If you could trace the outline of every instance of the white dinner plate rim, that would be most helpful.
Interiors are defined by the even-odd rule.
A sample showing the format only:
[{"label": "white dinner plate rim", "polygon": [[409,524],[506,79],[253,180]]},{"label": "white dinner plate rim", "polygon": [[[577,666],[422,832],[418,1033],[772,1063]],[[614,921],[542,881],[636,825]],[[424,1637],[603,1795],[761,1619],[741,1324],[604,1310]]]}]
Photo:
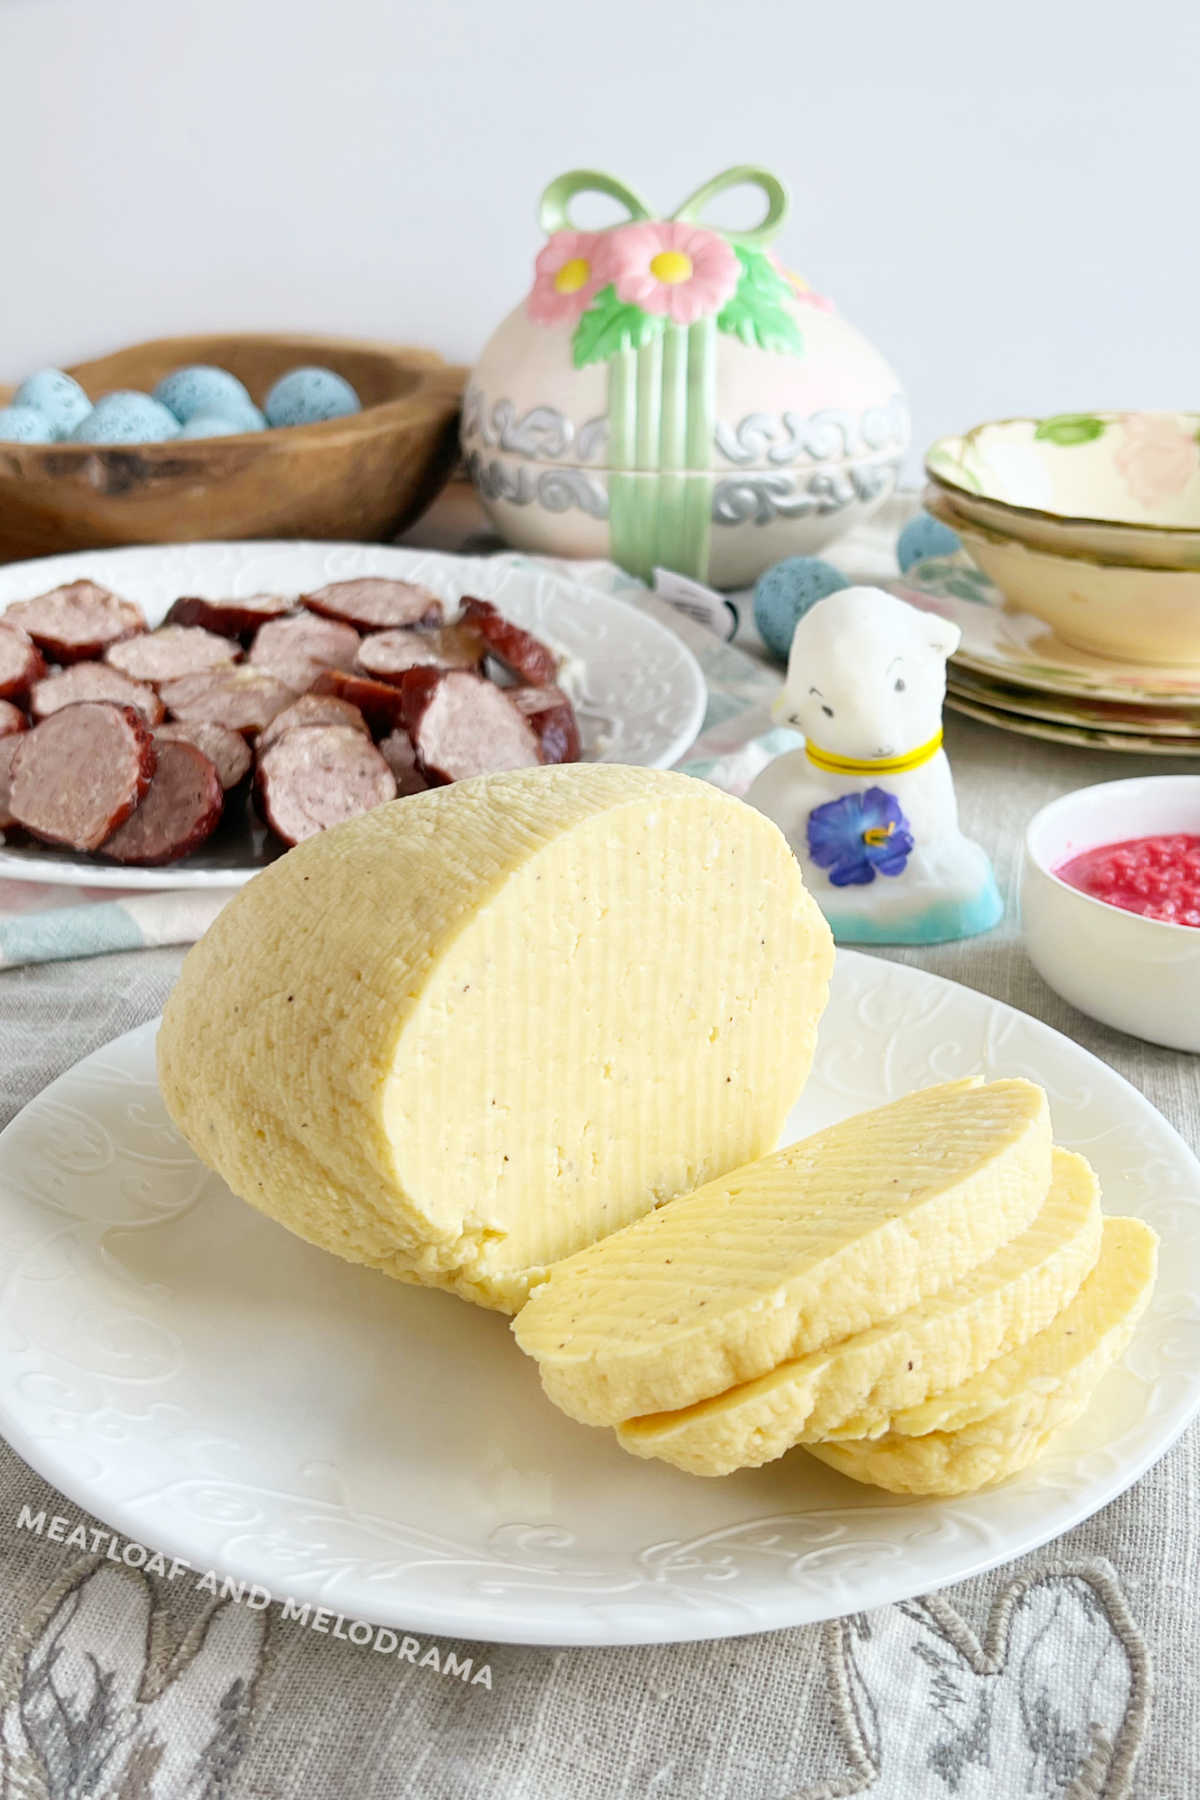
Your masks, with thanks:
[{"label": "white dinner plate rim", "polygon": [[[609,640],[620,646],[630,631],[638,644],[659,647],[664,667],[672,665],[678,684],[670,726],[664,725],[650,755],[630,758],[653,767],[670,768],[686,754],[702,728],[708,700],[705,678],[692,650],[658,618],[620,597],[555,568],[538,568],[524,559],[461,555],[395,545],[287,539],[283,540],[205,540],[182,544],[122,546],[63,554],[0,567],[0,608],[19,595],[9,588],[32,594],[91,573],[103,581],[107,569],[114,587],[120,587],[121,566],[200,560],[206,555],[242,555],[248,560],[281,555],[324,557],[332,566],[349,556],[373,559],[381,555],[400,572],[420,564],[451,575],[462,570],[462,581],[486,593],[523,576],[535,581],[565,605],[575,600],[596,619],[610,621]],[[260,870],[261,864],[199,867],[186,863],[150,868],[111,865],[84,857],[7,848],[0,842],[0,879],[59,886],[142,892],[170,890],[208,891],[240,887]],[[315,572],[307,587],[341,577]],[[638,676],[640,666],[632,660],[622,680]]]},{"label": "white dinner plate rim", "polygon": [[[1196,1369],[1188,1393],[1158,1420],[1160,1430],[1140,1454],[1100,1477],[1046,1526],[1036,1525],[993,1548],[965,1556],[938,1575],[923,1574],[917,1587],[901,1573],[890,1579],[874,1579],[852,1606],[828,1613],[789,1607],[785,1582],[751,1622],[716,1617],[689,1630],[683,1623],[685,1608],[678,1609],[678,1625],[648,1627],[637,1619],[601,1627],[564,1623],[551,1634],[537,1622],[488,1623],[486,1631],[473,1624],[470,1609],[406,1599],[398,1611],[371,1612],[347,1607],[343,1616],[430,1635],[501,1644],[588,1647],[695,1642],[737,1637],[816,1623],[854,1611],[868,1611],[973,1578],[1037,1550],[1093,1516],[1134,1484],[1169,1451],[1200,1410],[1200,1371]],[[208,1551],[168,1525],[147,1534],[146,1523],[122,1503],[106,1501],[99,1512],[87,1482],[54,1458],[11,1414],[5,1391],[0,1386],[0,1431],[21,1457],[69,1500],[100,1519],[122,1537],[187,1560],[196,1568],[217,1567],[219,1574],[248,1584],[262,1579],[262,1568],[232,1555],[214,1565]],[[1115,1083],[1134,1112],[1165,1132],[1195,1175],[1200,1196],[1200,1160],[1169,1120],[1126,1078],[1095,1054],[1053,1027],[1007,1003],[926,970],[883,960],[882,965],[918,987],[961,993],[1030,1025],[1041,1040],[1067,1046],[1070,1061],[1100,1072],[1107,1083]],[[0,1147],[30,1105],[50,1096],[88,1062],[157,1031],[157,1018],[135,1028],[91,1052],[49,1084],[0,1133]],[[842,948],[837,956],[864,970],[881,967],[880,959]],[[327,1604],[301,1580],[293,1581],[288,1593],[297,1601]],[[3,1170],[0,1166],[0,1210],[4,1204]]]}]

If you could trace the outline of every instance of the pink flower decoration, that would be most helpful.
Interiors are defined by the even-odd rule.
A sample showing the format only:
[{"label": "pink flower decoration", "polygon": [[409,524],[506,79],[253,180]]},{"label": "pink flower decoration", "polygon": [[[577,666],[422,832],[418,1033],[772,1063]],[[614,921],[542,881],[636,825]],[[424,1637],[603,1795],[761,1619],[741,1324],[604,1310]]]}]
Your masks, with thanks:
[{"label": "pink flower decoration", "polygon": [[1128,416],[1122,425],[1122,444],[1113,458],[1131,494],[1146,510],[1181,493],[1196,472],[1198,451],[1196,441],[1172,416],[1141,413]]},{"label": "pink flower decoration", "polygon": [[607,265],[607,233],[560,230],[551,236],[536,258],[534,284],[527,303],[529,315],[541,324],[573,323],[588,306],[596,293],[612,277]]},{"label": "pink flower decoration", "polygon": [[682,222],[654,221],[618,227],[609,234],[610,277],[615,283],[618,299],[650,313],[664,315],[676,324],[687,325],[719,310],[737,287],[741,268],[729,241],[711,230]]}]

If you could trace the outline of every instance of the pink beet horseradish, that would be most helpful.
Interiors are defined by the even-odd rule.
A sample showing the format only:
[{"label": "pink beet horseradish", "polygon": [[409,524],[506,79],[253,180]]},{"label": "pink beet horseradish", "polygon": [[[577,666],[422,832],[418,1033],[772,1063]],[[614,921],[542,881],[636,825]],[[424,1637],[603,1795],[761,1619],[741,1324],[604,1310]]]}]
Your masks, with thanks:
[{"label": "pink beet horseradish", "polygon": [[1085,894],[1119,908],[1155,920],[1200,928],[1200,835],[1178,832],[1157,834],[1101,845],[1070,857],[1053,870],[1059,879]]}]

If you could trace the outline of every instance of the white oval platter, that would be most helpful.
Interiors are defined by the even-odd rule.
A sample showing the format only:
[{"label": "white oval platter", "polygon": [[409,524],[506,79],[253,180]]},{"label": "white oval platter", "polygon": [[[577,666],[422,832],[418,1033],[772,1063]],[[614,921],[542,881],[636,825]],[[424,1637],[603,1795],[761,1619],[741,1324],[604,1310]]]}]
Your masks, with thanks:
[{"label": "white oval platter", "polygon": [[[159,623],[173,600],[183,594],[220,598],[265,592],[296,595],[335,581],[367,575],[384,575],[417,581],[451,603],[468,593],[494,600],[505,614],[547,640],[567,659],[568,680],[579,716],[584,760],[669,767],[682,757],[701,729],[707,700],[704,678],[692,652],[662,623],[627,602],[529,563],[357,544],[267,541],[144,546],[72,554],[0,567],[0,615],[9,603],[88,576],[141,605],[151,625]],[[123,890],[239,886],[278,852],[252,824],[222,828],[202,849],[173,867],[146,869],[121,868],[53,846],[0,846],[0,878]]]},{"label": "white oval platter", "polygon": [[770,1467],[708,1482],[626,1456],[609,1434],[572,1423],[546,1401],[503,1316],[336,1261],[240,1203],[199,1164],[168,1122],[155,1084],[151,1024],[91,1055],[38,1096],[0,1136],[0,1427],[20,1454],[73,1501],[137,1542],[353,1619],[464,1638],[548,1644],[613,1644],[711,1638],[826,1619],[926,1592],[1023,1554],[1086,1518],[1132,1483],[1172,1442],[1200,1402],[1200,1164],[1141,1094],[1075,1043],[1002,1003],[920,971],[841,951],[813,1078],[789,1125],[790,1138],[929,1082],[976,1073],[1029,1076],[1048,1088],[1058,1139],[1095,1162],[1109,1210],[1144,1215],[1163,1238],[1159,1288],[1123,1365],[1105,1380],[1088,1415],[1029,1472],[991,1492],[949,1502],[901,1501],[847,1481],[796,1450]]}]

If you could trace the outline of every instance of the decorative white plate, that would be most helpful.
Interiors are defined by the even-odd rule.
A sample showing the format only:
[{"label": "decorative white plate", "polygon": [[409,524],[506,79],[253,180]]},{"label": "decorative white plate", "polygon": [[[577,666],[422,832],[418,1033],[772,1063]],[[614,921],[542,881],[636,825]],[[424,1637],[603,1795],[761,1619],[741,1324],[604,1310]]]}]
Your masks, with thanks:
[{"label": "decorative white plate", "polygon": [[761,1470],[708,1481],[627,1457],[609,1434],[572,1423],[545,1400],[503,1317],[336,1261],[244,1206],[199,1165],[168,1123],[154,1081],[152,1024],[81,1062],[29,1105],[0,1138],[0,1427],[21,1455],[74,1501],[136,1541],[354,1619],[458,1637],[533,1643],[609,1644],[699,1639],[825,1619],[925,1592],[1027,1552],[1099,1509],[1160,1457],[1200,1404],[1200,1166],[1177,1134],[1133,1087],[1065,1037],[1001,1003],[923,972],[841,951],[815,1074],[789,1125],[790,1138],[923,1084],[975,1072],[1032,1077],[1048,1087],[1059,1141],[1088,1155],[1100,1171],[1108,1210],[1145,1216],[1164,1240],[1158,1290],[1123,1366],[1105,1380],[1089,1413],[1033,1470],[988,1494],[942,1503],[898,1500],[839,1477],[798,1451]]},{"label": "decorative white plate", "polygon": [[[669,767],[682,757],[701,729],[707,698],[704,678],[694,656],[674,633],[635,606],[552,572],[490,559],[345,543],[264,541],[149,546],[77,553],[0,568],[0,614],[9,603],[88,576],[139,603],[154,626],[180,594],[229,597],[261,592],[295,595],[335,581],[371,574],[416,580],[449,602],[469,593],[494,600],[509,617],[543,637],[568,658],[567,677],[579,716],[584,760]],[[202,849],[176,866],[148,869],[117,867],[55,847],[0,847],[0,878],[120,889],[215,888],[241,885],[280,850],[253,821],[240,819],[219,831]]]},{"label": "decorative white plate", "polygon": [[1024,719],[1044,720],[1065,727],[1084,728],[1151,739],[1184,739],[1200,744],[1200,709],[1146,705],[1130,701],[1118,702],[1055,695],[1042,690],[1014,686],[957,665],[949,671],[949,688],[958,696]]},{"label": "decorative white plate", "polygon": [[962,628],[962,641],[952,663],[1016,684],[1060,694],[1120,701],[1138,700],[1157,705],[1196,707],[1200,702],[1200,671],[1122,662],[1106,659],[1064,643],[1043,620],[1006,605],[1000,591],[973,565],[960,557],[930,558],[910,568],[902,577],[882,584],[902,598],[951,618]]},{"label": "decorative white plate", "polygon": [[1055,744],[1128,754],[1194,758],[1200,755],[1200,737],[1141,735],[1122,729],[1116,730],[1017,714],[984,701],[959,689],[951,682],[947,687],[946,704],[950,709],[1001,730]]}]

